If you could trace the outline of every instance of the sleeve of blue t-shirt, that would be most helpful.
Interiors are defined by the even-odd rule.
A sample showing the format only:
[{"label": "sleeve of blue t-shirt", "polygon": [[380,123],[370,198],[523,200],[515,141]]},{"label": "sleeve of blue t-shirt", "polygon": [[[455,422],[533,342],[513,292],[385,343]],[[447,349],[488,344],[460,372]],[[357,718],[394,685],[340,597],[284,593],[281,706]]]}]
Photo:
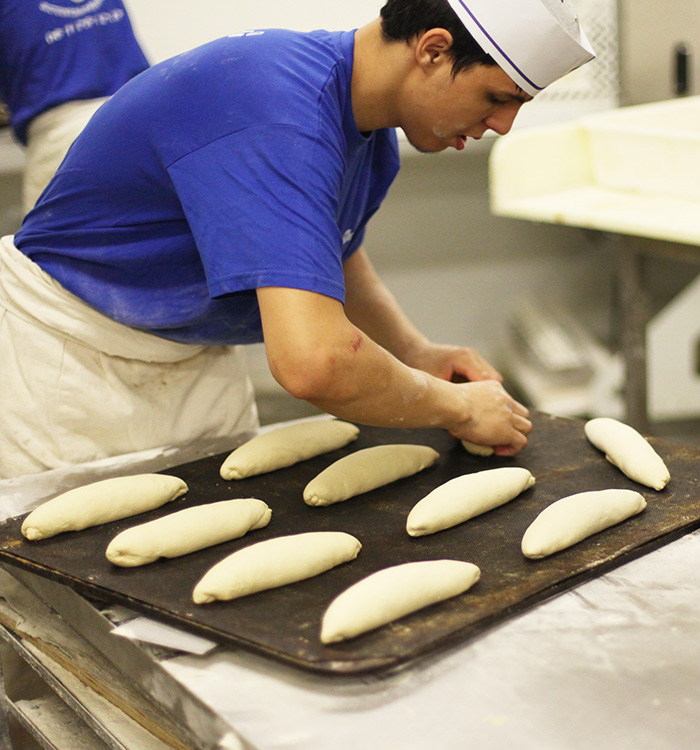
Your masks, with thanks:
[{"label": "sleeve of blue t-shirt", "polygon": [[357,232],[352,241],[344,246],[337,220],[339,185],[342,180],[343,159],[338,149],[330,146],[312,133],[290,125],[266,125],[246,129],[221,138],[179,159],[168,170],[179,196],[203,263],[210,294],[215,297],[238,291],[268,286],[284,286],[314,291],[344,301],[343,261],[361,242],[363,231]]}]

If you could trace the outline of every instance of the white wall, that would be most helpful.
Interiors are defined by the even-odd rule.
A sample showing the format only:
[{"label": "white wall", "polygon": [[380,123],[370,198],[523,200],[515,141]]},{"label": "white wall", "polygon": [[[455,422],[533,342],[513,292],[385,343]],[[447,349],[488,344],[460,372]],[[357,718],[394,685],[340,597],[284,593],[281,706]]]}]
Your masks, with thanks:
[{"label": "white wall", "polygon": [[[283,27],[307,30],[314,28],[353,28],[363,25],[378,15],[383,0],[305,0],[296,3],[283,0],[190,0],[125,0],[140,40],[153,62],[157,61],[204,42],[232,32],[253,28]],[[673,95],[672,74],[672,50],[677,42],[688,42],[695,47],[692,80],[696,93],[700,93],[700,77],[698,61],[700,57],[700,3],[696,0],[619,0],[621,60],[623,86],[623,102],[639,103],[664,99]]]},{"label": "white wall", "polygon": [[677,43],[686,43],[691,45],[693,62],[691,81],[694,94],[700,93],[700,2],[696,0],[618,0],[621,19],[621,46],[622,100],[623,104],[635,104],[663,100],[674,97],[674,66],[673,51]]},{"label": "white wall", "polygon": [[318,28],[335,29],[352,29],[365,24],[377,16],[382,3],[378,0],[304,0],[300,2],[285,0],[258,0],[251,2],[239,0],[132,0],[125,0],[135,31],[151,62],[156,62],[195,46],[230,33],[255,28],[281,27],[304,31]]}]

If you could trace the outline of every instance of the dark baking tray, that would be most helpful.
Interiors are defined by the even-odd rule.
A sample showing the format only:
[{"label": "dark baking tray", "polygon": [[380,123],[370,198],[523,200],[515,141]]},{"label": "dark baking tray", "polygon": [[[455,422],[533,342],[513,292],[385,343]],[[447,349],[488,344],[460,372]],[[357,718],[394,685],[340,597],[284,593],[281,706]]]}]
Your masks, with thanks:
[{"label": "dark baking tray", "polygon": [[[359,439],[348,447],[282,470],[236,482],[224,482],[217,472],[226,454],[189,463],[167,472],[181,477],[190,485],[188,495],[137,519],[143,521],[187,506],[235,497],[259,497],[274,510],[269,526],[240,539],[174,560],[163,560],[141,568],[121,569],[108,563],[103,554],[113,535],[136,522],[130,519],[30,544],[20,534],[21,517],[0,524],[0,559],[59,581],[90,597],[121,604],[223,643],[247,648],[302,668],[328,674],[360,674],[401,667],[437,650],[459,644],[542,601],[672,540],[700,525],[700,449],[667,441],[651,440],[669,467],[673,479],[662,493],[637,485],[614,468],[585,438],[582,421],[537,414],[529,445],[517,458],[478,458],[466,453],[458,442],[441,430],[392,430],[362,427]],[[328,603],[346,587],[378,569],[405,561],[451,558],[475,562],[482,570],[481,580],[467,593],[427,608],[377,630],[341,644],[323,647],[319,639],[320,621]],[[271,537],[312,530],[341,530],[356,535],[364,546],[357,559],[314,578],[233,601],[198,606],[191,603],[191,589],[210,566],[234,550]],[[643,513],[545,560],[531,562],[522,556],[519,545],[523,532],[542,508],[563,496],[578,491],[628,486],[642,492],[649,504]],[[534,473],[537,484],[510,503],[459,526],[431,536],[412,538],[405,533],[405,519],[412,506],[434,487],[458,475],[505,465],[521,465]],[[310,508],[303,503],[302,492],[307,482],[338,457],[364,447],[393,442],[416,442],[433,446],[441,453],[438,463],[419,474],[332,506]]]}]

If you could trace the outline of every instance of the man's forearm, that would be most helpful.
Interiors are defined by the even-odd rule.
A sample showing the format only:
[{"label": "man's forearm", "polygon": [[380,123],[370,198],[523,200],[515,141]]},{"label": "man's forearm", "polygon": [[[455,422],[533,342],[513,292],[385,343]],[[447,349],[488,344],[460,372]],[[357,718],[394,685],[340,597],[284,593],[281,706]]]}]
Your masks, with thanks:
[{"label": "man's forearm", "polygon": [[339,347],[333,356],[334,366],[323,387],[307,399],[317,407],[338,417],[373,425],[395,427],[440,427],[446,429],[457,429],[470,419],[468,397],[452,384],[404,364],[385,349],[374,342],[358,329],[348,345]]},{"label": "man's forearm", "polygon": [[346,289],[345,313],[350,321],[403,362],[410,363],[412,352],[427,343],[426,337],[415,327],[376,272],[364,250],[360,248],[344,265]]},{"label": "man's forearm", "polygon": [[480,444],[499,446],[503,452],[513,453],[523,448],[531,425],[527,419],[527,410],[515,402],[495,380],[456,384],[404,364],[349,321],[339,301],[316,293],[284,288],[266,288],[258,290],[268,360],[273,375],[288,392],[338,417],[365,424],[392,427],[438,427],[446,429],[459,438]]}]

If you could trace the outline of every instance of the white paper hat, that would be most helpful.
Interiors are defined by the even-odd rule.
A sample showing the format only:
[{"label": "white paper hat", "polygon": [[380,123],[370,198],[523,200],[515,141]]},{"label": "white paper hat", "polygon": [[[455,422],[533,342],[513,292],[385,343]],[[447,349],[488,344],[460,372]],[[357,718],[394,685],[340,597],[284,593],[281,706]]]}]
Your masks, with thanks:
[{"label": "white paper hat", "polygon": [[520,87],[533,97],[551,83],[594,58],[595,54],[579,23],[574,9],[564,0],[447,0],[457,15],[477,42],[513,80]]}]

